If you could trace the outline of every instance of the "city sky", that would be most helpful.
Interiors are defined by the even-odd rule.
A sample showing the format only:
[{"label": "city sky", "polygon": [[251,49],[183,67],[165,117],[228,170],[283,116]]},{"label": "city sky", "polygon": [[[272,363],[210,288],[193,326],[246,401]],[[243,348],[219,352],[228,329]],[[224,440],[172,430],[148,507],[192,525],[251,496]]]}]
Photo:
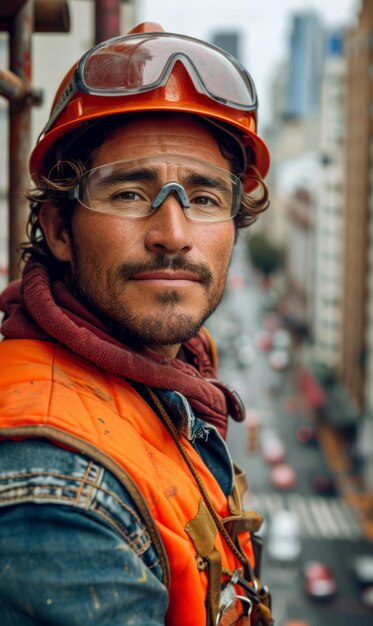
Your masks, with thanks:
[{"label": "city sky", "polygon": [[325,23],[331,27],[349,24],[353,24],[357,17],[360,0],[186,0],[178,4],[173,0],[139,0],[138,21],[149,20],[160,22],[166,30],[208,39],[217,30],[234,30],[242,33],[242,61],[254,78],[259,96],[261,124],[267,123],[271,115],[269,92],[271,81],[280,61],[286,58],[287,50],[287,40],[290,30],[290,20],[293,13],[314,9],[319,13]]}]

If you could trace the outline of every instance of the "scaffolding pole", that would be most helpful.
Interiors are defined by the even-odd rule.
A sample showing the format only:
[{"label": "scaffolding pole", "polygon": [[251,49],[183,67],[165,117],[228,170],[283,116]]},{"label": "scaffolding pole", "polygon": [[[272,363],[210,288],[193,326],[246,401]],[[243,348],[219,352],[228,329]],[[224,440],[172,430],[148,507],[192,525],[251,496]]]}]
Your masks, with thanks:
[{"label": "scaffolding pole", "polygon": [[121,0],[95,0],[95,42],[96,44],[119,35],[121,29],[120,10]]},{"label": "scaffolding pole", "polygon": [[[20,271],[18,246],[25,238],[25,234],[27,218],[27,205],[24,195],[20,190],[26,190],[29,186],[27,161],[30,150],[31,116],[32,98],[22,97],[9,100],[9,279],[11,280],[19,276]],[[10,71],[26,85],[31,85],[31,40],[33,29],[33,0],[28,0],[10,20],[9,37],[9,61]]]},{"label": "scaffolding pole", "polygon": [[9,34],[9,69],[0,69],[0,95],[9,100],[9,171],[8,180],[9,186],[8,195],[9,205],[8,212],[9,254],[9,280],[17,278],[20,272],[19,257],[19,244],[26,239],[26,227],[28,208],[25,193],[29,187],[28,168],[28,159],[30,151],[31,133],[31,106],[41,104],[42,92],[31,87],[31,77],[32,52],[31,45],[32,32],[69,32],[70,26],[68,5],[66,0],[1,0],[0,9],[0,30],[7,30]]}]

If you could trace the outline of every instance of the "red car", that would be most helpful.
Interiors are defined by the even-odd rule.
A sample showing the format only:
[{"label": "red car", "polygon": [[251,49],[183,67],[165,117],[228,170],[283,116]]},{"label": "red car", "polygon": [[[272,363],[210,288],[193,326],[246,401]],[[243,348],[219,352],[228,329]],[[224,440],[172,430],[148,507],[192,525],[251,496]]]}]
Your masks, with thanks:
[{"label": "red car", "polygon": [[302,424],[304,425],[299,425],[297,429],[295,435],[298,442],[303,444],[307,444],[316,442],[316,433],[314,425]]},{"label": "red car", "polygon": [[337,593],[337,585],[331,569],[324,563],[311,561],[306,563],[304,567],[304,587],[306,594],[315,599],[330,599]]},{"label": "red car", "polygon": [[297,484],[297,476],[295,470],[287,463],[281,463],[272,468],[270,475],[270,481],[272,486],[277,489],[282,490],[290,490],[295,488]]}]

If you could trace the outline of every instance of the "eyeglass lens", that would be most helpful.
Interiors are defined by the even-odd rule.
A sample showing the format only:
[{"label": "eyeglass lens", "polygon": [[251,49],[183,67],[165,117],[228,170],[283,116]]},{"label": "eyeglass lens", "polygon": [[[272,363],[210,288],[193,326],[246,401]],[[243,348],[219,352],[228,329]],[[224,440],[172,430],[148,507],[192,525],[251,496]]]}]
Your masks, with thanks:
[{"label": "eyeglass lens", "polygon": [[[241,184],[238,178],[229,172],[208,163],[191,158],[184,158],[160,155],[152,156],[100,166],[88,172],[83,176],[79,188],[79,201],[85,206],[96,211],[126,217],[144,217],[151,214],[172,194],[184,198],[183,203],[179,202],[190,219],[205,221],[222,221],[230,219],[236,215],[240,207]],[[167,194],[160,194],[161,189],[167,186]],[[174,182],[173,186],[168,184]]]}]

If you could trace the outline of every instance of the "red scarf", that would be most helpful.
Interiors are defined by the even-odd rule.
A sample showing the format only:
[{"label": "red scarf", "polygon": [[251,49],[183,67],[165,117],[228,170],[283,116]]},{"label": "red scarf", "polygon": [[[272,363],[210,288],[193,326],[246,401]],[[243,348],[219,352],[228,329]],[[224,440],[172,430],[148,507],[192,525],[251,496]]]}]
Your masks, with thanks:
[{"label": "red scarf", "polygon": [[0,296],[0,309],[6,313],[1,327],[1,331],[5,339],[25,338],[57,341],[79,356],[84,358],[104,370],[150,387],[174,390],[184,394],[199,417],[216,426],[222,435],[226,437],[228,412],[237,421],[242,421],[244,417],[244,408],[238,395],[229,387],[216,379],[216,373],[210,360],[204,335],[200,333],[182,345],[193,365],[178,358],[167,358],[153,354],[139,352],[114,339],[107,328],[77,300],[63,281],[50,276],[47,266],[40,261],[30,258],[24,269],[22,280],[11,283]]}]

